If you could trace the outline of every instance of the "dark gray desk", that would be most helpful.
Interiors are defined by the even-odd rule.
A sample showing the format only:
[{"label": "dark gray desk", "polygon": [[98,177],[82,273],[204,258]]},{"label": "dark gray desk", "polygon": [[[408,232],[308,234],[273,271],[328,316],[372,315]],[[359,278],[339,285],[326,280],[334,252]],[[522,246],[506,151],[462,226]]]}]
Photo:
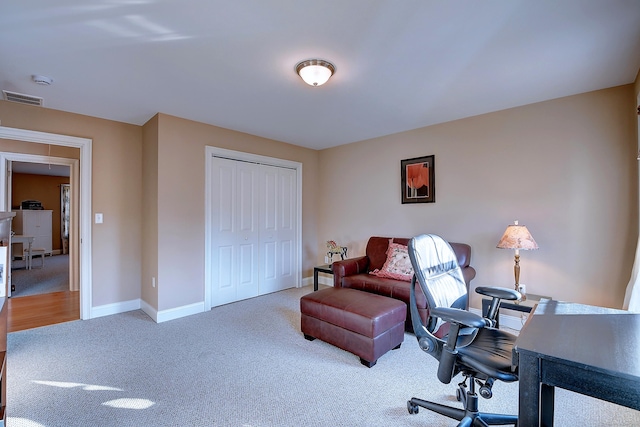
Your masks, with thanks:
[{"label": "dark gray desk", "polygon": [[514,363],[518,363],[519,375],[519,426],[552,426],[554,411],[554,387],[558,387],[621,405],[640,410],[640,314],[632,314],[625,311],[554,301],[548,301],[537,306],[520,333],[514,348]]}]

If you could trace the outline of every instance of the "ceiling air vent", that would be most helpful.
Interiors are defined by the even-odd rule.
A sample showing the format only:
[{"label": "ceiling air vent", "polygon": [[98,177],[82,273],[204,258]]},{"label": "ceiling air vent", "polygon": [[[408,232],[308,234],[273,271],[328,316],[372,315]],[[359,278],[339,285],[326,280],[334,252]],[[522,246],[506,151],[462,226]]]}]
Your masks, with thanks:
[{"label": "ceiling air vent", "polygon": [[43,98],[30,95],[22,94],[5,90],[3,90],[3,95],[5,100],[29,105],[43,106]]}]

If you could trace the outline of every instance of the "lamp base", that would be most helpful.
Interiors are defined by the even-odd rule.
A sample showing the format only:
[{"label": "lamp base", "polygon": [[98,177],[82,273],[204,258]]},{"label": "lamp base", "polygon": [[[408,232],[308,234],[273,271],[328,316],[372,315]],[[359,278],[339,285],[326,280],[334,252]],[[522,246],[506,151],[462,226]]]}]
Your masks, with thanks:
[{"label": "lamp base", "polygon": [[520,301],[525,301],[526,299],[526,285],[522,284],[516,284],[515,286],[515,290],[519,292],[521,294],[521,298]]}]

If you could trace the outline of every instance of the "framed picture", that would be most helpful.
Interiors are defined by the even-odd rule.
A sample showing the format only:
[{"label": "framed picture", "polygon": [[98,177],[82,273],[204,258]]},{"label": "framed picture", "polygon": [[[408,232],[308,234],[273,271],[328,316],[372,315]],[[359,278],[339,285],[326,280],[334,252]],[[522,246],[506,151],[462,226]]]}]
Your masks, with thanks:
[{"label": "framed picture", "polygon": [[431,203],[435,202],[435,174],[434,155],[402,160],[401,161],[402,204],[411,203]]}]

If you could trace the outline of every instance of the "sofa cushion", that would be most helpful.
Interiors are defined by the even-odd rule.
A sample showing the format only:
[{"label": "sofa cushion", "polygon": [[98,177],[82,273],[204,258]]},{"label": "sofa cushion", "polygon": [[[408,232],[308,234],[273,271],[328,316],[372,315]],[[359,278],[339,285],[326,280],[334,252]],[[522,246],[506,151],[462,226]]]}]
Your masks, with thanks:
[{"label": "sofa cushion", "polygon": [[396,243],[389,243],[386,260],[382,268],[371,271],[370,274],[380,277],[382,277],[404,281],[410,281],[414,273],[410,258],[409,258],[407,246]]},{"label": "sofa cushion", "polygon": [[401,244],[407,246],[410,239],[408,238],[394,238],[373,236],[368,240],[365,252],[369,260],[368,270],[381,269],[385,262],[387,256],[386,254],[390,242]]},{"label": "sofa cushion", "polygon": [[[400,281],[393,279],[379,277],[364,273],[344,277],[342,283],[342,287],[355,289],[381,295],[400,300],[408,304],[410,299],[410,282]],[[416,292],[417,304],[419,308],[427,308],[427,303],[426,298],[422,292]]]}]

